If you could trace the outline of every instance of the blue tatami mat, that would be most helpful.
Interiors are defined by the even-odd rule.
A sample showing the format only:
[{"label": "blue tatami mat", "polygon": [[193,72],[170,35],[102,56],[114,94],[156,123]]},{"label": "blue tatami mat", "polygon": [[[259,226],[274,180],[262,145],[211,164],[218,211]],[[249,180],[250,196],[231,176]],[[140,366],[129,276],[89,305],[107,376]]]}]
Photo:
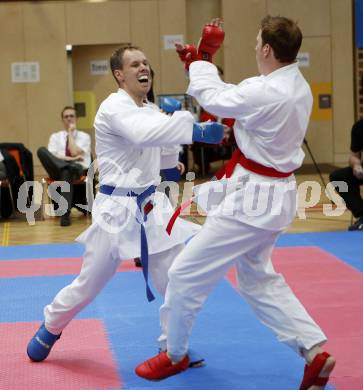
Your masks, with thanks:
[{"label": "blue tatami mat", "polygon": [[31,259],[54,258],[77,257],[82,256],[84,250],[84,246],[78,243],[63,243],[59,244],[50,244],[28,245],[6,246],[0,246],[0,260],[8,260]]},{"label": "blue tatami mat", "polygon": [[279,247],[313,246],[317,246],[329,252],[344,261],[348,264],[363,272],[363,232],[357,231],[349,232],[348,230],[343,232],[328,232],[288,234],[282,234],[279,238],[277,245]]},{"label": "blue tatami mat", "polygon": [[[144,286],[141,274],[128,272],[117,274],[91,305],[89,305],[77,318],[93,318],[103,320],[110,340],[111,347],[116,357],[119,371],[123,379],[124,389],[133,390],[160,389],[177,390],[296,390],[302,377],[304,363],[294,352],[277,341],[269,330],[260,324],[251,311],[227,281],[222,281],[211,295],[199,316],[192,334],[191,346],[206,359],[208,365],[199,369],[191,369],[182,374],[157,382],[149,382],[137,377],[134,373],[134,369],[137,364],[157,352],[156,339],[159,333],[158,318],[158,310],[161,300],[148,304],[144,294]],[[5,279],[0,285],[0,322],[9,322],[42,320],[43,306],[51,301],[56,293],[74,278],[67,276],[40,277]],[[66,328],[60,341],[68,335]]]},{"label": "blue tatami mat", "polygon": [[[206,366],[199,369],[191,369],[179,375],[157,382],[145,381],[135,375],[134,370],[135,366],[145,359],[157,353],[157,339],[159,332],[158,310],[161,303],[160,298],[150,304],[146,302],[144,281],[140,272],[123,272],[117,274],[95,300],[77,318],[95,319],[103,321],[123,384],[123,389],[132,390],[161,389],[167,390],[297,390],[301,379],[304,365],[303,360],[287,347],[277,341],[272,333],[257,320],[249,307],[240,297],[227,281],[222,281],[213,292],[198,317],[191,338],[191,347],[206,359]],[[50,302],[59,290],[74,279],[75,275],[61,276],[32,276],[0,279],[0,322],[7,323],[41,321],[43,317],[43,306]],[[363,232],[331,232],[327,233],[312,233],[284,234],[280,236],[277,247],[317,246],[337,257],[348,264],[363,272],[363,259],[362,252]],[[83,255],[83,246],[77,243],[60,244],[0,247],[0,260],[35,259],[79,257]],[[60,341],[67,336],[67,327]],[[24,362],[27,362],[26,353],[24,348]],[[325,390],[334,390],[331,384]]]}]

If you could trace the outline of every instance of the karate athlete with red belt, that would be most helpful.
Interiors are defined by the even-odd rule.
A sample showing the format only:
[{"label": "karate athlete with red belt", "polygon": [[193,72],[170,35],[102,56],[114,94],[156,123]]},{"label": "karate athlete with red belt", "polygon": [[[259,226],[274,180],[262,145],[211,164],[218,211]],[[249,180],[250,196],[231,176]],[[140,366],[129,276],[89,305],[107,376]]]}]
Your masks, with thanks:
[{"label": "karate athlete with red belt", "polygon": [[237,85],[225,84],[218,76],[217,69],[211,62],[212,56],[222,43],[224,35],[220,19],[214,19],[210,25],[205,26],[197,49],[189,45],[185,46],[177,45],[179,54],[189,71],[190,83],[187,93],[194,97],[205,110],[217,116],[235,118],[234,133],[238,148],[225,168],[216,176],[221,179],[196,187],[194,200],[205,207],[206,193],[218,204],[209,212],[204,226],[178,256],[169,270],[169,282],[160,315],[166,319],[167,351],[162,353],[140,364],[135,370],[138,375],[147,379],[161,379],[185,370],[188,366],[188,342],[194,320],[211,290],[233,264],[237,266],[238,292],[249,303],[259,319],[274,332],[278,340],[289,346],[306,360],[306,367],[300,390],[323,390],[336,360],[320,348],[327,338],[295,296],[281,275],[275,272],[271,260],[271,254],[278,236],[293,221],[296,211],[296,184],[293,172],[302,165],[304,154],[301,147],[307,128],[312,105],[312,96],[309,86],[298,69],[296,58],[302,39],[301,31],[295,23],[287,18],[267,16],[263,19],[257,36],[256,59],[260,76],[247,79]]},{"label": "karate athlete with red belt", "polygon": [[164,226],[168,221],[173,210],[167,197],[161,192],[155,192],[157,186],[160,182],[160,155],[162,146],[181,144],[188,144],[194,141],[213,143],[219,143],[223,136],[223,126],[215,123],[195,124],[192,114],[187,111],[177,111],[170,117],[144,101],[151,86],[151,72],[149,63],[144,53],[135,46],[125,46],[115,51],[110,60],[111,70],[119,87],[118,91],[109,95],[101,104],[95,118],[96,140],[96,149],[99,172],[100,187],[93,206],[92,214],[93,218],[91,226],[76,239],[85,245],[82,268],[80,274],[72,283],[61,290],[50,304],[44,307],[44,322],[29,343],[27,349],[28,356],[34,361],[41,361],[46,359],[51,349],[68,323],[87,305],[94,299],[116,272],[122,260],[140,257],[146,284],[147,300],[155,299],[148,283],[148,270],[151,274],[156,290],[164,296],[167,283],[167,272],[174,259],[183,248],[186,241],[200,228],[196,225],[181,219],[170,237],[166,232]]}]

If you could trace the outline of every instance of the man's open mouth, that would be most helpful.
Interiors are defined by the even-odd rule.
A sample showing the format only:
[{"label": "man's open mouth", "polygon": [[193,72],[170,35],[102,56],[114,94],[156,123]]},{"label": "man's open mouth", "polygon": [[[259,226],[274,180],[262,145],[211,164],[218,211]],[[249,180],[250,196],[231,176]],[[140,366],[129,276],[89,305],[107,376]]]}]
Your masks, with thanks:
[{"label": "man's open mouth", "polygon": [[143,84],[144,83],[148,83],[149,79],[148,75],[141,75],[138,79],[139,82]]}]

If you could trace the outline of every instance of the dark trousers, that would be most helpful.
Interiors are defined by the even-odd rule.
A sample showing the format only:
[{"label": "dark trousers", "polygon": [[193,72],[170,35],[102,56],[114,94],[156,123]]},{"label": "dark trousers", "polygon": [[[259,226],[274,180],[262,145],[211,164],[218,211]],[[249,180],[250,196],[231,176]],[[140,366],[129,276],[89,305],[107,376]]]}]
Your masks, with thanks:
[{"label": "dark trousers", "polygon": [[348,208],[353,214],[357,218],[363,216],[363,200],[360,194],[360,186],[363,185],[363,179],[358,179],[353,175],[353,171],[351,167],[346,167],[335,171],[330,174],[330,181],[342,181],[347,183],[348,187],[348,192],[340,192],[338,188],[335,188],[339,194],[344,200]]},{"label": "dark trousers", "polygon": [[58,181],[64,181],[70,184],[70,192],[63,191],[59,187],[57,191],[66,199],[68,207],[68,213],[72,207],[73,203],[74,191],[74,186],[72,183],[73,180],[77,180],[83,175],[85,171],[83,167],[79,164],[75,162],[71,161],[66,161],[58,158],[48,151],[48,149],[44,147],[40,147],[37,152],[37,154],[41,162],[48,174],[51,179]]}]

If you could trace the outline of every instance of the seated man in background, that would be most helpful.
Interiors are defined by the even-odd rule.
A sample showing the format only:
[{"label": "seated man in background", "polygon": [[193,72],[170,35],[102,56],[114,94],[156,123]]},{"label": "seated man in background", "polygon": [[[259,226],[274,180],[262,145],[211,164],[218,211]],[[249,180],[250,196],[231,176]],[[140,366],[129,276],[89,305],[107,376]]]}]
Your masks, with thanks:
[{"label": "seated man in background", "polygon": [[64,181],[69,183],[70,187],[68,191],[60,188],[59,192],[67,200],[67,210],[61,217],[60,226],[68,226],[71,224],[70,213],[72,206],[74,191],[72,181],[78,179],[87,172],[91,162],[91,139],[89,134],[76,129],[76,123],[77,117],[75,107],[65,106],[61,113],[64,129],[52,134],[49,139],[48,148],[40,147],[37,153],[41,162],[51,179],[59,181]]},{"label": "seated man in background", "polygon": [[337,191],[344,200],[348,209],[350,210],[357,219],[348,229],[351,231],[356,230],[363,230],[363,200],[360,194],[360,186],[363,185],[363,170],[361,158],[363,147],[363,117],[353,125],[351,132],[351,154],[349,160],[349,166],[335,171],[330,174],[330,181],[343,181],[347,183],[348,187],[348,191],[343,192],[336,188]]}]

